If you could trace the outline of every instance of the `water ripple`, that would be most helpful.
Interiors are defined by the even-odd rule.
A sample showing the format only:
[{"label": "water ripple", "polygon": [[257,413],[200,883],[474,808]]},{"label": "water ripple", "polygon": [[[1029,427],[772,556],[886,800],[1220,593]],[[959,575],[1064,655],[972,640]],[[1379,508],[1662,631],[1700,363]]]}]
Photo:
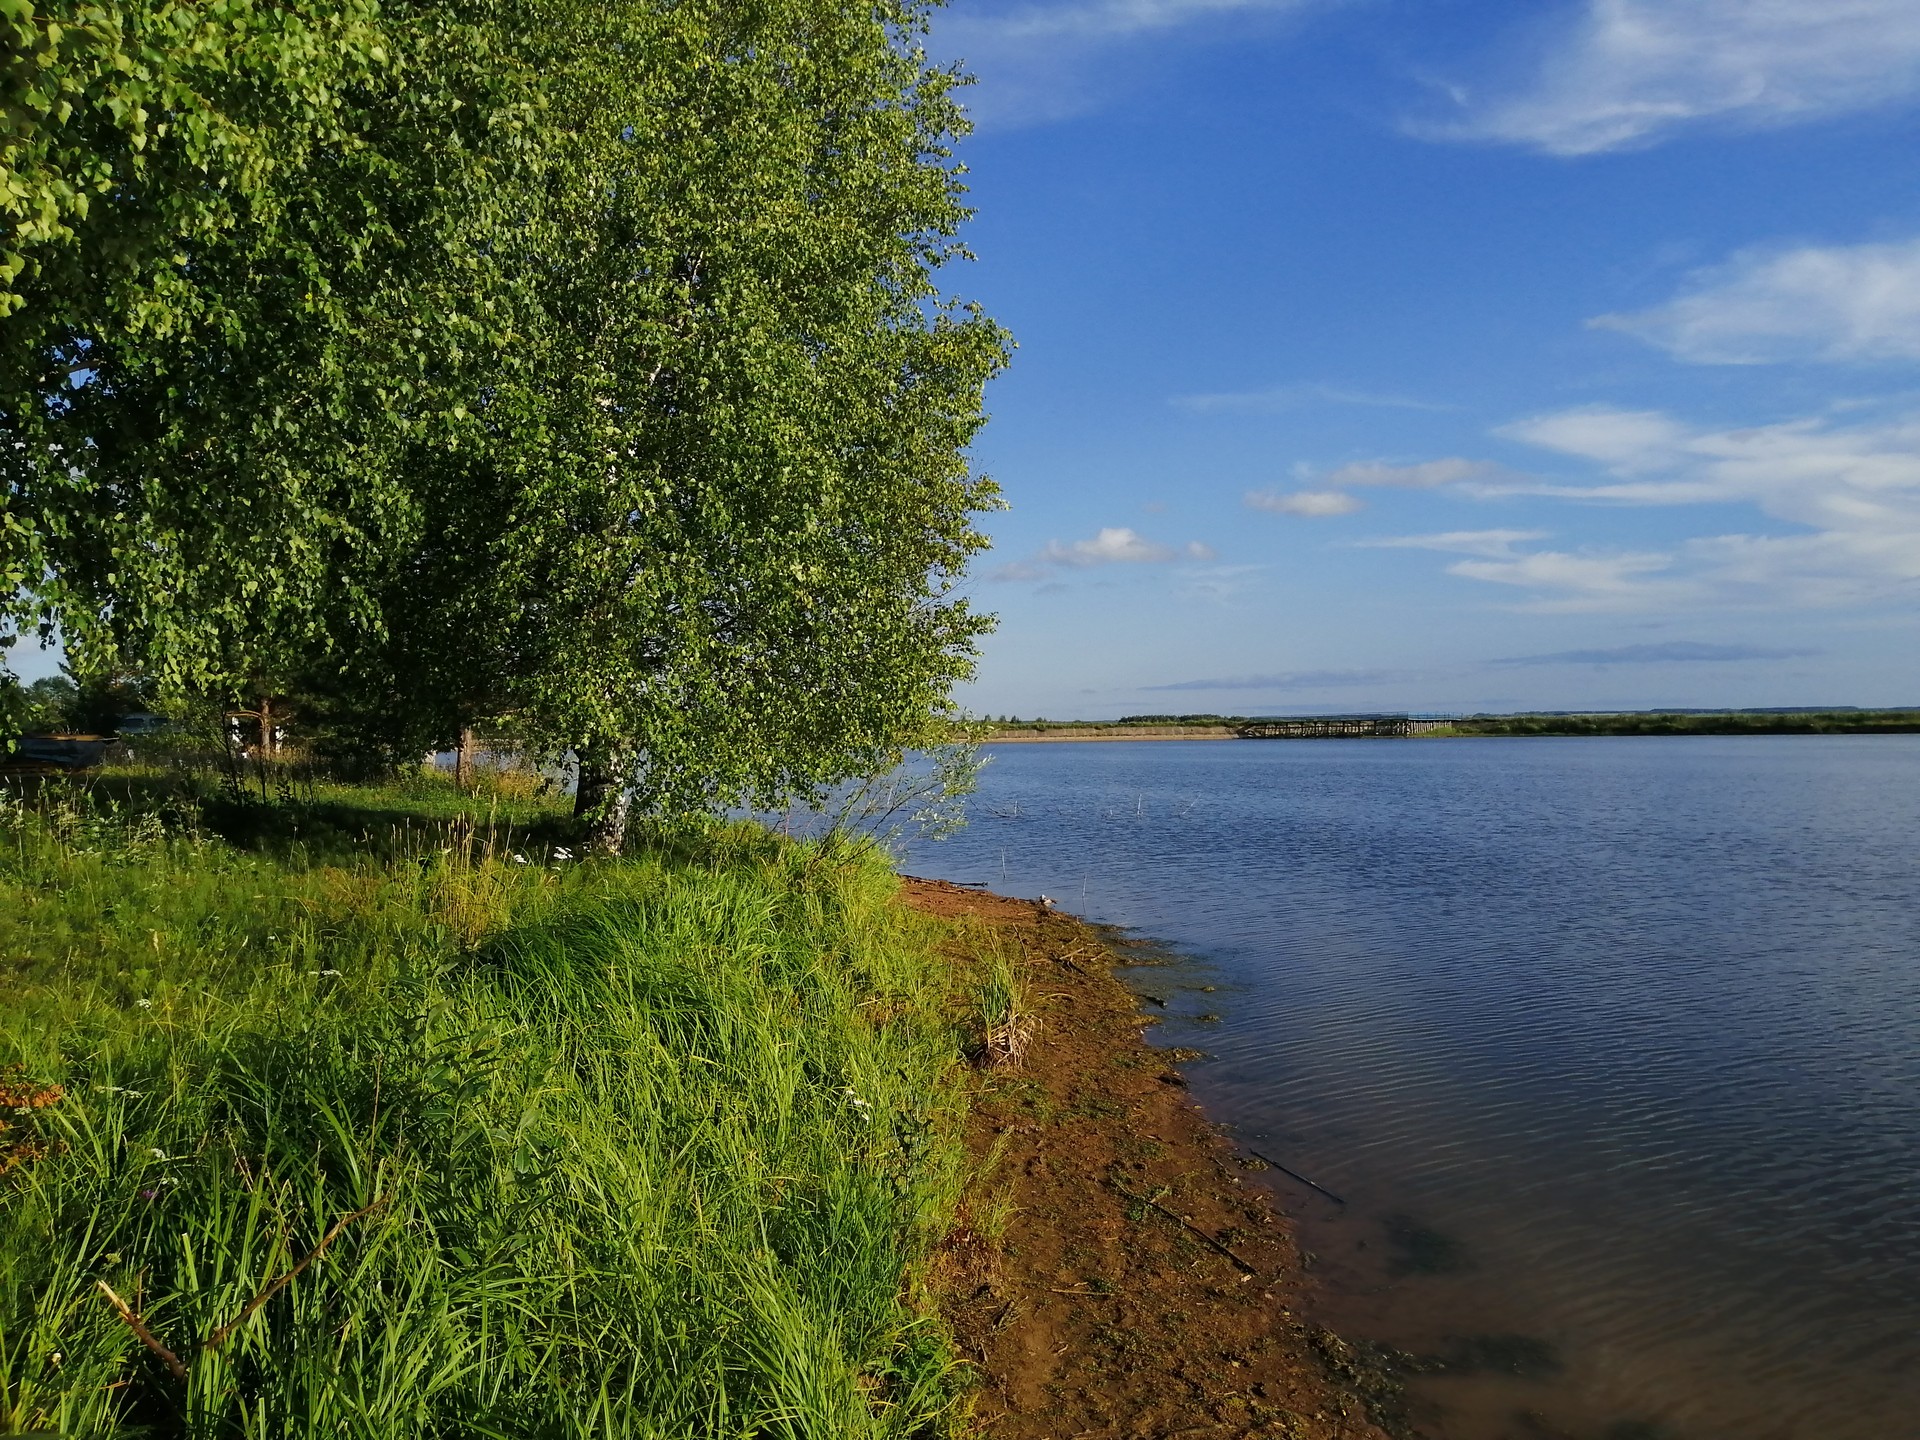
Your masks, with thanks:
[{"label": "water ripple", "polygon": [[1548,1342],[1561,1367],[1548,1379],[1449,1373],[1416,1384],[1425,1432],[1449,1440],[1497,1440],[1523,1408],[1577,1440],[1635,1421],[1679,1440],[1899,1440],[1920,1435],[1920,919],[1920,737],[1772,737],[1728,739],[1390,741],[1005,747],[995,755],[968,831],[910,857],[913,869],[1056,898],[1068,909],[1147,932],[1192,957],[1192,974],[1152,984],[1210,983],[1216,994],[1172,996],[1161,1039],[1209,1051],[1194,1088],[1219,1117],[1353,1202],[1343,1210],[1287,1192],[1328,1281],[1322,1305],[1334,1323],[1420,1353],[1460,1353],[1460,1337],[1526,1335]]}]

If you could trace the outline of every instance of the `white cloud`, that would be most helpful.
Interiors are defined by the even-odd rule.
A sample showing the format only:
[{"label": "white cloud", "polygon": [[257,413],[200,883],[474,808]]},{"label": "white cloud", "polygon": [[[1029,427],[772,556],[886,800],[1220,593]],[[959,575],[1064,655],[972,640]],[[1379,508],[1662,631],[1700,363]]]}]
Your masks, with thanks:
[{"label": "white cloud", "polygon": [[1376,486],[1410,488],[1437,488],[1450,485],[1493,482],[1508,477],[1502,467],[1485,462],[1453,457],[1413,464],[1395,465],[1382,462],[1350,463],[1323,476],[1327,484],[1348,486]]},{"label": "white cloud", "polygon": [[947,35],[974,36],[1000,44],[1125,39],[1177,28],[1202,20],[1243,12],[1271,12],[1298,8],[1305,0],[1087,0],[1077,4],[1031,4],[993,7],[977,5],[942,28]]},{"label": "white cloud", "polygon": [[1045,579],[1061,569],[1082,569],[1113,564],[1160,564],[1180,561],[1209,562],[1216,558],[1212,548],[1196,540],[1178,548],[1152,541],[1128,527],[1102,527],[1093,538],[1064,543],[1055,539],[1029,559],[1006,563],[992,572],[989,578],[1004,581],[1027,581]]},{"label": "white cloud", "polygon": [[1172,403],[1178,408],[1197,413],[1277,413],[1317,405],[1332,405],[1437,412],[1450,411],[1458,407],[1398,395],[1378,393],[1316,383],[1279,385],[1255,391],[1192,394],[1174,397]]},{"label": "white cloud", "polygon": [[1186,36],[1215,42],[1253,23],[1324,5],[1331,0],[1066,0],[1062,3],[1037,3],[1033,0],[973,0],[966,8],[937,15],[930,44],[938,55],[955,58],[980,79],[978,87],[965,97],[971,110],[991,123],[1035,123],[1066,118],[1093,110],[1127,80],[1115,59],[1124,49],[1152,39],[1163,46]]},{"label": "white cloud", "polygon": [[1691,427],[1663,414],[1590,408],[1537,417],[1504,428],[1505,436],[1595,464],[1611,478],[1587,485],[1536,483],[1507,493],[1633,506],[1744,505],[1796,533],[1729,533],[1691,538],[1660,550],[1521,550],[1538,532],[1486,531],[1398,537],[1366,543],[1430,549],[1468,556],[1450,567],[1450,574],[1533,591],[1537,609],[1617,610],[1735,605],[1768,608],[1876,604],[1920,598],[1920,413],[1846,424],[1819,417],[1739,429]]},{"label": "white cloud", "polygon": [[1263,691],[1336,688],[1352,685],[1368,685],[1384,683],[1397,677],[1386,671],[1353,669],[1343,670],[1320,670],[1207,678],[1142,687],[1149,691],[1196,691],[1200,690]]},{"label": "white cloud", "polygon": [[1047,580],[1053,573],[1050,568],[1031,560],[1007,562],[997,567],[987,575],[987,579],[1004,582],[1024,582]]},{"label": "white cloud", "polygon": [[1245,598],[1254,586],[1256,578],[1270,568],[1264,564],[1218,565],[1202,564],[1184,569],[1175,592],[1183,599],[1215,605],[1231,605]]},{"label": "white cloud", "polygon": [[1588,407],[1554,413],[1517,422],[1496,430],[1497,435],[1592,460],[1622,470],[1662,466],[1687,439],[1686,427],[1659,412],[1618,410],[1604,407]]},{"label": "white cloud", "polygon": [[1617,478],[1595,486],[1536,486],[1532,493],[1637,504],[1748,503],[1775,519],[1819,529],[1920,531],[1920,413],[1846,425],[1820,417],[1735,429],[1692,428],[1657,414],[1590,408],[1519,422],[1502,430],[1506,436],[1601,464]]},{"label": "white cloud", "polygon": [[1515,554],[1515,545],[1547,538],[1549,532],[1540,530],[1488,529],[1403,536],[1383,537],[1356,542],[1361,548],[1410,548],[1502,559]]},{"label": "white cloud", "polygon": [[1593,648],[1498,658],[1488,663],[1503,666],[1546,666],[1579,665],[1602,666],[1658,664],[1721,664],[1809,657],[1821,653],[1808,648],[1684,641],[1634,643],[1610,648]]},{"label": "white cloud", "polygon": [[1705,124],[1751,129],[1796,123],[1908,101],[1920,92],[1920,7],[1911,0],[1587,0],[1574,22],[1552,36],[1524,86],[1486,99],[1456,93],[1468,111],[1461,121],[1434,132],[1442,137],[1516,143],[1557,155],[1580,155],[1651,145],[1677,131]]},{"label": "white cloud", "polygon": [[1364,508],[1365,502],[1354,496],[1340,491],[1321,491],[1304,490],[1291,492],[1265,491],[1247,491],[1243,501],[1248,507],[1269,512],[1309,518],[1326,518],[1350,513]]},{"label": "white cloud", "polygon": [[1179,559],[1209,560],[1214,558],[1212,550],[1199,542],[1192,542],[1180,549],[1149,541],[1128,527],[1104,527],[1093,538],[1064,544],[1053,540],[1042,552],[1040,558],[1043,563],[1077,568],[1114,563],[1163,563]]},{"label": "white cloud", "polygon": [[1542,593],[1538,608],[1556,610],[1642,609],[1654,605],[1679,605],[1697,598],[1695,587],[1666,573],[1672,569],[1674,556],[1661,553],[1578,553],[1542,551],[1496,560],[1463,560],[1448,567],[1448,573],[1461,577],[1527,588]]},{"label": "white cloud", "polygon": [[1692,363],[1743,364],[1798,360],[1839,361],[1912,360],[1920,357],[1920,238],[1902,242],[1744,252],[1724,266],[1694,275],[1690,289],[1665,305],[1639,313],[1598,316],[1589,324],[1630,333]]},{"label": "white cloud", "polygon": [[1450,489],[1473,496],[1504,495],[1529,479],[1487,462],[1454,457],[1409,464],[1393,464],[1379,461],[1352,463],[1315,477],[1308,467],[1296,467],[1301,480],[1317,478],[1322,485],[1341,488],[1247,491],[1243,498],[1248,507],[1275,513],[1314,518],[1346,515],[1365,508],[1366,502],[1349,492],[1352,487],[1388,487],[1418,489]]}]

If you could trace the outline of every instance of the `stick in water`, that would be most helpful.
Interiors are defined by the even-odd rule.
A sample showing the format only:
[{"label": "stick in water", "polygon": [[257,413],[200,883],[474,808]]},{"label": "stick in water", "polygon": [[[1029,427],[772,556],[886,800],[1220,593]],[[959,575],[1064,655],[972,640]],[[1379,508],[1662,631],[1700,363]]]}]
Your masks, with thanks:
[{"label": "stick in water", "polygon": [[1337,1203],[1343,1206],[1347,1203],[1342,1198],[1311,1179],[1251,1147],[1245,1147],[1250,1154],[1272,1167],[1310,1187]]},{"label": "stick in water", "polygon": [[1228,1260],[1247,1277],[1255,1277],[1259,1272],[1229,1247],[1186,1218],[1151,1197],[1140,1197],[1151,1208],[1182,1227]]}]

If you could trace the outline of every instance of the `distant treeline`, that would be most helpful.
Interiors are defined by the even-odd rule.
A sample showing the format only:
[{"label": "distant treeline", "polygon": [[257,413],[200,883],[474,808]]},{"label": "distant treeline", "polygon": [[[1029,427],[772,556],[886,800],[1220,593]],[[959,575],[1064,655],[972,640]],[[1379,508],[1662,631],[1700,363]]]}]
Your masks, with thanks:
[{"label": "distant treeline", "polygon": [[1818,711],[1751,710],[1714,712],[1690,711],[1569,714],[1556,713],[1465,717],[1455,722],[1451,732],[1460,735],[1513,736],[1540,735],[1700,735],[1920,733],[1920,709],[1874,710],[1838,708]]},{"label": "distant treeline", "polygon": [[[1880,710],[1832,707],[1820,710],[1781,708],[1716,711],[1689,709],[1623,712],[1540,712],[1517,714],[1460,716],[1428,733],[1463,736],[1591,735],[1699,735],[1858,733],[1920,733],[1920,708]],[[1111,731],[1136,728],[1144,731],[1169,727],[1234,727],[1283,719],[1326,717],[1258,717],[1204,714],[1181,715],[1133,715],[1110,721],[1001,718],[990,721],[996,732]]]}]

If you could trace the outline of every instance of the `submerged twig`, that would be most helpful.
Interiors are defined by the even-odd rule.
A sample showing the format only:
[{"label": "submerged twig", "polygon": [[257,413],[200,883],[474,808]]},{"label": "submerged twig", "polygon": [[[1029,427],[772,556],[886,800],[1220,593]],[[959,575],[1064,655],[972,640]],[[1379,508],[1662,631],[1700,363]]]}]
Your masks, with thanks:
[{"label": "submerged twig", "polygon": [[1172,1220],[1232,1263],[1248,1277],[1256,1276],[1258,1271],[1229,1247],[1194,1224],[1189,1220],[1150,1197],[1144,1197],[1147,1205],[1167,1218]]},{"label": "submerged twig", "polygon": [[1250,1147],[1242,1147],[1251,1155],[1273,1168],[1299,1181],[1343,1206],[1347,1203],[1344,1199],[1297,1171]]},{"label": "submerged twig", "polygon": [[1116,1181],[1112,1181],[1114,1187],[1130,1199],[1141,1203],[1177,1224],[1228,1260],[1247,1277],[1256,1277],[1259,1271],[1221,1241],[1204,1231],[1187,1218],[1167,1207],[1151,1195],[1136,1194]]}]

